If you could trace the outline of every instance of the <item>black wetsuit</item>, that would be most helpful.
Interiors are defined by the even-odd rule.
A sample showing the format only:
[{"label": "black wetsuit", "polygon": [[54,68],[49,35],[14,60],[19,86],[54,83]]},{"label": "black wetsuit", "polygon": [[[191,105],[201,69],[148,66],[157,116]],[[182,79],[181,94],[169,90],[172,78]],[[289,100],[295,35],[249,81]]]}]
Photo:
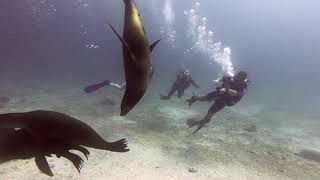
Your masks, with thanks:
[{"label": "black wetsuit", "polygon": [[[239,102],[245,93],[247,89],[247,84],[246,82],[242,82],[240,83],[233,81],[231,78],[225,77],[222,80],[222,87],[217,88],[217,91],[214,91],[207,94],[208,99],[210,100],[214,100],[216,102],[210,107],[209,112],[214,114],[222,109],[226,106],[232,106]],[[239,93],[235,96],[233,96],[227,93],[225,93],[221,94],[220,91],[222,88],[231,89],[236,91]]]},{"label": "black wetsuit", "polygon": [[162,96],[161,99],[170,99],[171,96],[177,91],[178,91],[178,98],[181,98],[184,94],[184,90],[188,88],[192,85],[197,88],[199,88],[199,87],[191,77],[190,75],[186,75],[182,73],[179,73],[177,76],[177,78],[173,84],[170,91],[167,96]]}]

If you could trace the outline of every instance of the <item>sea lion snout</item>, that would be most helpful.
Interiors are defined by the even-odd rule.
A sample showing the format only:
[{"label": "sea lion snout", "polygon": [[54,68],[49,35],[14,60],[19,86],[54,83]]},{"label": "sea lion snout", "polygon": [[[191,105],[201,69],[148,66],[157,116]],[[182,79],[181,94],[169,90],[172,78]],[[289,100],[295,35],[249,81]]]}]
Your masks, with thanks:
[{"label": "sea lion snout", "polygon": [[127,106],[128,107],[121,108],[120,116],[126,116],[128,113],[132,108],[130,108]]},{"label": "sea lion snout", "polygon": [[131,2],[133,0],[123,0],[123,1],[125,4]]}]

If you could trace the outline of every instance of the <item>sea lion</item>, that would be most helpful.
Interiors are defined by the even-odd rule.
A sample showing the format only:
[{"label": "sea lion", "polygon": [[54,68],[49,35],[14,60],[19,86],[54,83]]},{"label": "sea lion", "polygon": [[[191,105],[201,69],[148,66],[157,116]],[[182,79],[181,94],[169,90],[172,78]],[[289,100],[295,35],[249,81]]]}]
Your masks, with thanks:
[{"label": "sea lion", "polygon": [[68,147],[73,147],[84,146],[93,148],[98,149],[107,150],[115,152],[125,152],[130,150],[127,147],[127,142],[124,138],[115,142],[108,142],[103,139],[95,130],[83,122],[77,119],[62,113],[51,111],[38,110],[36,111],[27,112],[21,113],[16,113],[0,114],[0,128],[21,128],[28,133],[35,139],[40,143],[63,144]]},{"label": "sea lion", "polygon": [[46,156],[51,156],[51,154],[55,154],[58,157],[63,157],[71,161],[80,174],[80,170],[82,167],[84,162],[82,158],[76,154],[68,151],[71,150],[77,150],[83,153],[87,159],[90,153],[86,148],[79,146],[77,147],[59,143],[45,142],[40,143],[27,132],[23,129],[16,130],[9,128],[0,128],[0,162],[1,163],[17,159],[29,159],[34,157],[37,166],[41,171],[49,176],[54,176],[47,161]]},{"label": "sea lion", "polygon": [[121,111],[120,115],[125,116],[141,99],[143,97],[148,86],[153,73],[151,58],[151,53],[154,47],[158,44],[160,40],[158,40],[151,45],[149,45],[149,41],[142,22],[140,18],[140,14],[133,0],[123,0],[125,5],[125,14],[124,21],[123,38],[119,35],[111,24],[109,24],[111,28],[120,40],[122,42],[124,67],[125,68],[126,88],[125,93],[122,100],[121,107]]}]

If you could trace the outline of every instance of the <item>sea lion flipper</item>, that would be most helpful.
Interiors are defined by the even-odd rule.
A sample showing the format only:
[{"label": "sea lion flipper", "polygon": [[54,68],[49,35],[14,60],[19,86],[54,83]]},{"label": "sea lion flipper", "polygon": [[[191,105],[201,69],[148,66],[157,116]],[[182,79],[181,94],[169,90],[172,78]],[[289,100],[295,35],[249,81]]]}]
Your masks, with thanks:
[{"label": "sea lion flipper", "polygon": [[53,176],[53,174],[46,159],[44,155],[37,155],[39,156],[35,156],[35,161],[38,168],[44,173],[49,176]]},{"label": "sea lion flipper", "polygon": [[108,143],[107,142],[105,149],[109,150],[113,152],[126,152],[130,150],[127,147],[127,141],[126,139],[122,139],[114,142]]},{"label": "sea lion flipper", "polygon": [[150,45],[150,52],[152,52],[155,46],[159,43],[161,39],[160,39],[156,41]]},{"label": "sea lion flipper", "polygon": [[80,151],[82,153],[84,153],[82,154],[86,157],[87,161],[90,154],[90,152],[85,148],[81,146],[76,146],[72,148],[72,149]]},{"label": "sea lion flipper", "polygon": [[134,60],[135,64],[137,64],[136,61],[137,63],[135,56],[131,50],[130,49],[128,45],[119,34],[111,24],[109,24],[109,25],[112,30],[117,36],[122,43],[123,47],[125,47],[125,48],[129,53],[132,60],[133,62]]}]

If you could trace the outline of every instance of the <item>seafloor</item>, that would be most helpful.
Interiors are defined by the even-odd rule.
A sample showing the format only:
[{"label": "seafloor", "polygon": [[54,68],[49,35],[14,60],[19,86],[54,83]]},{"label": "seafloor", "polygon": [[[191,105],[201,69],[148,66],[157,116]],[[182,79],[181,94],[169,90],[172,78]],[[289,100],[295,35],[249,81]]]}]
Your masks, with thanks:
[{"label": "seafloor", "polygon": [[79,174],[70,161],[55,156],[47,157],[54,176],[50,177],[42,173],[37,167],[33,158],[22,160],[14,160],[7,162],[0,162],[0,179],[6,180],[13,179],[113,179],[213,179],[320,179],[320,155],[313,151],[320,150],[320,129],[319,114],[298,114],[286,106],[273,106],[253,105],[244,101],[236,106],[221,111],[210,124],[195,135],[190,135],[192,131],[185,124],[186,119],[193,117],[202,117],[210,104],[206,103],[196,103],[191,109],[181,100],[174,98],[168,101],[160,101],[157,93],[148,93],[145,97],[127,117],[119,117],[119,109],[122,93],[115,90],[103,89],[93,94],[84,94],[81,88],[53,85],[30,86],[26,84],[8,85],[1,88],[1,94],[10,97],[10,101],[0,108],[0,113],[28,111],[39,109],[50,110],[62,112],[80,119],[89,124],[107,140],[111,141],[127,137],[130,151],[126,153],[116,153],[88,148],[91,153],[89,160],[86,160]]}]

